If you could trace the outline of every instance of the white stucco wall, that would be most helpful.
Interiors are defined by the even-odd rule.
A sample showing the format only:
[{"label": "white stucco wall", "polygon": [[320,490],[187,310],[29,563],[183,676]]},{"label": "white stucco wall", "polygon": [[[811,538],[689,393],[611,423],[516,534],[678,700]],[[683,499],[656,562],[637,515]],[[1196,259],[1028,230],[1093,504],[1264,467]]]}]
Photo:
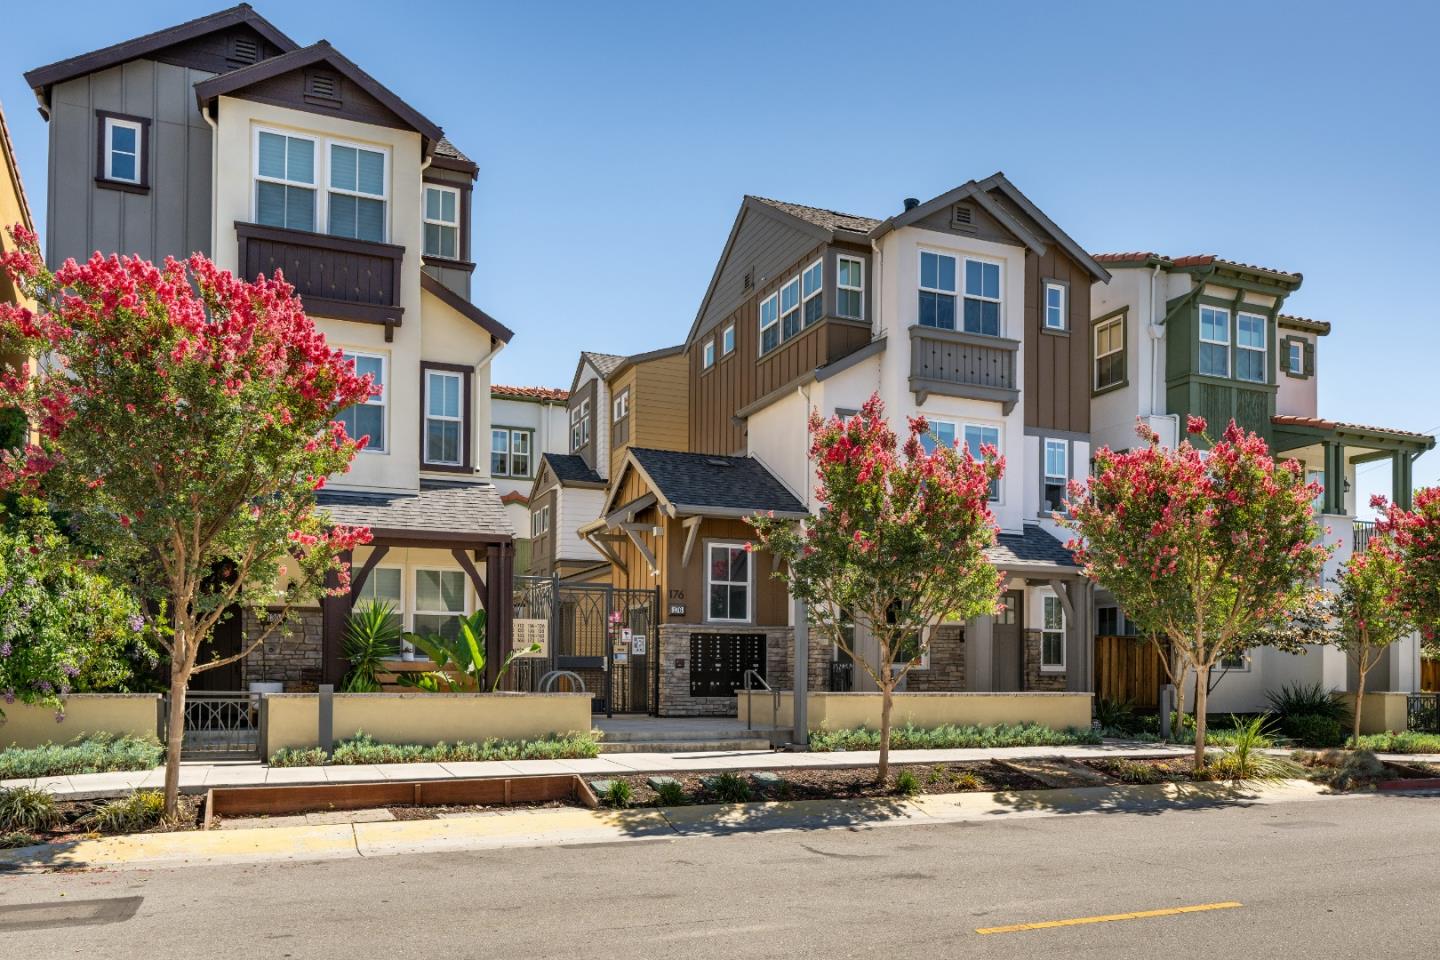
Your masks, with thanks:
[{"label": "white stucco wall", "polygon": [[1287,357],[1284,353],[1278,353],[1276,410],[1277,414],[1308,417],[1318,417],[1318,374],[1320,366],[1318,339],[1314,334],[1281,328],[1279,332],[1279,337],[1305,341],[1313,346],[1315,375],[1307,377],[1295,377],[1286,374]]},{"label": "white stucco wall", "polygon": [[[501,497],[517,492],[528,498],[543,453],[568,453],[569,438],[567,409],[564,401],[548,401],[521,399],[491,395],[489,426],[532,430],[531,471],[527,477],[490,477]],[[506,512],[519,538],[528,538],[530,530],[529,509],[525,503],[508,503]],[[482,437],[486,469],[490,467],[491,437],[488,428]]]}]

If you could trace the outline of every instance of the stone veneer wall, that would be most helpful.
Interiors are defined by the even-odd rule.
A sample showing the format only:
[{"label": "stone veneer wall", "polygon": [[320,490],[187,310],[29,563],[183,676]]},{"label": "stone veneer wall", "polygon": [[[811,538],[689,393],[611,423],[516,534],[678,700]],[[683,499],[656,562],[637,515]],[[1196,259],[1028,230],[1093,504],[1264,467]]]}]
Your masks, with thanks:
[{"label": "stone veneer wall", "polygon": [[793,659],[793,630],[789,627],[754,627],[736,624],[710,626],[693,624],[662,624],[659,628],[659,696],[658,713],[662,716],[736,716],[737,710],[735,697],[691,697],[690,692],[690,636],[695,633],[762,634],[766,637],[766,660],[767,682],[777,689],[782,689],[781,678],[787,683],[791,674],[789,661]]},{"label": "stone veneer wall", "polygon": [[[315,692],[322,675],[323,660],[322,643],[322,614],[320,608],[300,608],[289,611],[288,620],[263,645],[241,661],[242,681],[247,684],[252,681],[283,681],[286,692]],[[266,626],[253,610],[246,608],[242,623],[244,635],[251,641],[262,633]]]},{"label": "stone veneer wall", "polygon": [[904,682],[903,689],[907,692],[958,692],[966,690],[964,625],[947,623],[937,627],[933,633],[929,647],[929,663],[927,668],[916,667],[911,669]]},{"label": "stone veneer wall", "polygon": [[1025,630],[1025,689],[1032,691],[1064,691],[1066,687],[1066,675],[1064,671],[1053,672],[1040,670],[1041,658],[1042,632],[1038,630]]}]

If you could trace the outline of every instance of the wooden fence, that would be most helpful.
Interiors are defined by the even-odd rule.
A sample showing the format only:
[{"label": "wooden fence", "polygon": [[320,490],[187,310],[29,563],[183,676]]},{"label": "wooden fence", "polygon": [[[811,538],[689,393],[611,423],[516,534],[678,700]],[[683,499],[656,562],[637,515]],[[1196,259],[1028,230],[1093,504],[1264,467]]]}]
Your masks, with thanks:
[{"label": "wooden fence", "polygon": [[1440,692],[1440,660],[1421,659],[1421,690],[1428,692]]},{"label": "wooden fence", "polygon": [[1095,640],[1095,670],[1097,698],[1130,703],[1137,708],[1158,710],[1158,691],[1165,675],[1164,665],[1154,645],[1148,641],[1126,636],[1098,636]]}]

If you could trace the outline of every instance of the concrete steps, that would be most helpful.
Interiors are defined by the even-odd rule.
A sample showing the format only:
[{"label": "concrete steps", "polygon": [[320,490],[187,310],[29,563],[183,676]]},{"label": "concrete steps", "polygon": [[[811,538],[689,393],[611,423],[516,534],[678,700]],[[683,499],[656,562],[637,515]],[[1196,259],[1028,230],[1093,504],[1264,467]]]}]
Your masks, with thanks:
[{"label": "concrete steps", "polygon": [[633,753],[654,753],[671,754],[696,752],[751,751],[769,752],[773,747],[767,736],[749,738],[696,740],[692,739],[673,740],[600,742],[600,754]]},{"label": "concrete steps", "polygon": [[[661,753],[665,754],[734,751],[768,751],[772,749],[771,731],[767,730],[749,730],[735,721],[714,720],[700,721],[678,718],[674,720],[654,719],[639,721],[597,721],[596,727],[602,734],[600,753]],[[776,731],[782,742],[789,740],[789,730]]]}]

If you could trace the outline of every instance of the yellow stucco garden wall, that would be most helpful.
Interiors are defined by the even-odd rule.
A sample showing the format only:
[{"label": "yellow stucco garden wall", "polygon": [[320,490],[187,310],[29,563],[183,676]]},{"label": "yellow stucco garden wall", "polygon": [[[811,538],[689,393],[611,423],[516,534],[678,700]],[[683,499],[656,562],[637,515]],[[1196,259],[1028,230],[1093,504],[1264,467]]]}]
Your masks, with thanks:
[{"label": "yellow stucco garden wall", "polygon": [[51,743],[63,743],[79,737],[103,733],[154,738],[157,734],[160,694],[73,694],[66,699],[63,722],[56,722],[56,712],[50,708],[17,703],[3,706],[5,717],[0,722],[0,748],[13,746],[30,747]]},{"label": "yellow stucco garden wall", "polygon": [[[1360,732],[1365,734],[1406,731],[1408,726],[1407,704],[1408,694],[1401,692],[1367,692],[1363,699]],[[1355,699],[1354,694],[1345,694],[1345,698],[1351,710],[1354,710]]]},{"label": "yellow stucco garden wall", "polygon": [[[931,728],[947,724],[960,726],[1035,723],[1056,729],[1089,728],[1091,721],[1091,694],[1042,692],[1004,693],[952,693],[903,693],[894,695],[892,724]],[[810,730],[835,730],[879,726],[882,697],[879,693],[819,693],[809,694],[808,723]],[[762,690],[749,694],[737,693],[739,719],[744,722],[753,708],[753,724],[768,727],[775,713],[773,695]],[[793,694],[780,690],[777,722],[780,727],[793,726]]]}]

